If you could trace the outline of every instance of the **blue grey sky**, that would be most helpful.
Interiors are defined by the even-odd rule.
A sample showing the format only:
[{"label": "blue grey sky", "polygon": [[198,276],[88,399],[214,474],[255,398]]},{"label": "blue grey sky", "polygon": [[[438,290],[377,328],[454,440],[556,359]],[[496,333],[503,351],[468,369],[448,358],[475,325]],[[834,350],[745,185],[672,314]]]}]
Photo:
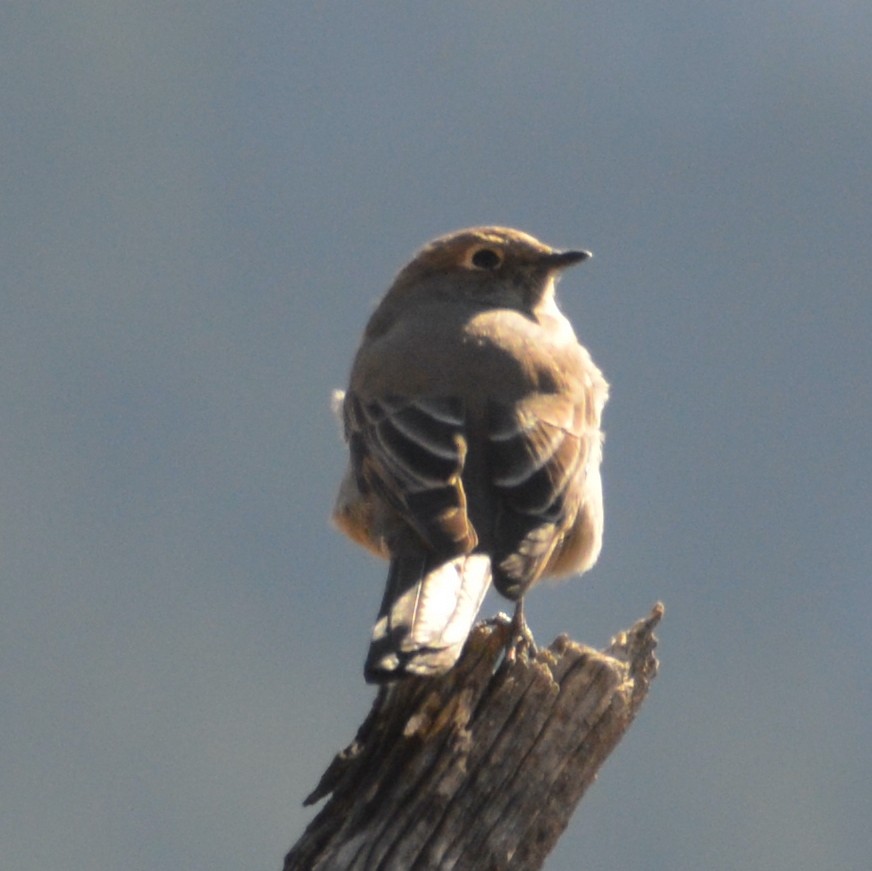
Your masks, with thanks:
[{"label": "blue grey sky", "polygon": [[[9,0],[0,8],[2,313],[0,331],[0,703],[3,735],[0,836],[4,867],[74,871],[274,869],[314,813],[300,805],[333,755],[352,738],[374,695],[360,671],[386,568],[332,531],[327,517],[345,458],[328,397],[344,381],[364,322],[396,271],[430,236],[480,222],[517,226],[553,245],[589,247],[596,257],[561,282],[561,304],[613,386],[605,417],[606,547],[585,579],[534,590],[527,616],[540,643],[562,632],[599,647],[662,599],[661,673],[636,724],[602,771],[546,866],[549,871],[624,868],[683,871],[867,869],[870,835],[872,685],[866,660],[872,641],[872,287],[872,6],[856,2],[619,3],[329,4]],[[491,595],[484,613],[507,608]]]}]

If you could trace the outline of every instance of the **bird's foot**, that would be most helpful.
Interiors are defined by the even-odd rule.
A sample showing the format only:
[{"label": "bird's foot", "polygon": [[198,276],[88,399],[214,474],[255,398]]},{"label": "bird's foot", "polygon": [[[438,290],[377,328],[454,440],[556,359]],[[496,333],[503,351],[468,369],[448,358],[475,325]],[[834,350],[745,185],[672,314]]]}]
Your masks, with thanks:
[{"label": "bird's foot", "polygon": [[537,649],[532,632],[527,625],[524,615],[523,597],[517,603],[510,627],[510,634],[505,653],[506,661],[510,664],[515,662],[519,654],[525,654],[529,659],[536,655]]}]

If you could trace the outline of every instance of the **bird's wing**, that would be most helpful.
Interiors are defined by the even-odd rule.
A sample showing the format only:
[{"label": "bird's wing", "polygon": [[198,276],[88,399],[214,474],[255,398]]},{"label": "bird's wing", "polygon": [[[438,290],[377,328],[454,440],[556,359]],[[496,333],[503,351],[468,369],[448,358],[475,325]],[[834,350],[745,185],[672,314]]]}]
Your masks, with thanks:
[{"label": "bird's wing", "polygon": [[344,414],[353,467],[361,493],[374,492],[390,509],[399,522],[398,533],[410,527],[417,533],[428,551],[448,558],[472,551],[478,540],[469,520],[462,476],[467,450],[464,409],[460,400],[437,398],[403,398],[391,396],[362,400],[350,391],[345,400]]},{"label": "bird's wing", "polygon": [[490,403],[488,431],[491,481],[497,493],[497,509],[493,530],[495,545],[493,557],[495,586],[506,595],[516,599],[545,572],[552,557],[573,525],[583,504],[589,461],[599,462],[598,410],[592,407],[593,398],[589,392],[580,391],[572,396],[561,394],[535,394],[516,404]]}]

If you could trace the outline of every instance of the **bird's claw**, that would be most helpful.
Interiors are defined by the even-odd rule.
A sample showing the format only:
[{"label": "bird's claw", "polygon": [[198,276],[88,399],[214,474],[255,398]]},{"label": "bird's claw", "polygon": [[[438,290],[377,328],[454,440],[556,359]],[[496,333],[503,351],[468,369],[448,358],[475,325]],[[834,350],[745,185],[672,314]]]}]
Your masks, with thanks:
[{"label": "bird's claw", "polygon": [[510,626],[510,634],[506,649],[505,659],[510,665],[517,660],[519,654],[523,653],[530,659],[538,653],[533,635],[526,623],[524,616],[523,599],[519,599]]}]

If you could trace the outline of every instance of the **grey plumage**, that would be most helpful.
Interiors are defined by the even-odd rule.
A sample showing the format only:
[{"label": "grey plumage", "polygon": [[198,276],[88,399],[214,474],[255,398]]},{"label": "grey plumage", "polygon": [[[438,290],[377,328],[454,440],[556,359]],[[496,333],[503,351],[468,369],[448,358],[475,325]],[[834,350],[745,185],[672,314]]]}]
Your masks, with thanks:
[{"label": "grey plumage", "polygon": [[457,659],[491,580],[502,594],[517,600],[542,577],[582,572],[595,562],[601,546],[602,526],[600,415],[607,398],[607,384],[554,302],[554,281],[562,269],[589,256],[582,252],[555,252],[525,234],[502,228],[480,228],[453,234],[431,243],[403,270],[371,318],[355,360],[342,411],[351,460],[333,513],[339,527],[355,540],[392,562],[365,669],[368,681],[445,672]]}]

